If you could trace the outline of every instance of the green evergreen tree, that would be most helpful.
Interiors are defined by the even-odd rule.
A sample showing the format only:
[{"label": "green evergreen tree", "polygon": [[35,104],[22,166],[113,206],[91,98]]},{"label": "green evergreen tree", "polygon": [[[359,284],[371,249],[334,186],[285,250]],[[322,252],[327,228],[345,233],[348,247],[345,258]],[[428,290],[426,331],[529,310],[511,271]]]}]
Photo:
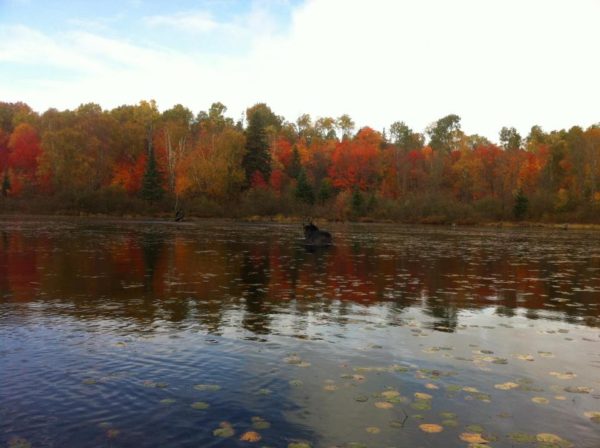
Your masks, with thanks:
[{"label": "green evergreen tree", "polygon": [[305,203],[312,205],[315,201],[315,197],[313,189],[309,183],[304,169],[301,168],[297,180],[297,184],[296,188],[295,193],[296,198]]},{"label": "green evergreen tree", "polygon": [[527,212],[528,206],[528,199],[520,188],[515,196],[515,200],[513,210],[514,217],[518,220],[520,220],[524,218]]},{"label": "green evergreen tree", "polygon": [[318,193],[318,201],[322,204],[326,202],[331,198],[332,198],[334,194],[334,190],[331,182],[329,178],[326,178],[322,180]]},{"label": "green evergreen tree", "polygon": [[141,194],[144,199],[152,203],[161,199],[164,194],[164,190],[162,186],[162,174],[158,168],[151,143],[149,145],[149,150],[148,159],[145,172],[142,181],[142,187]]},{"label": "green evergreen tree", "polygon": [[362,194],[358,188],[354,188],[354,190],[351,199],[351,203],[352,211],[353,215],[357,216],[361,216],[363,213],[364,199]]},{"label": "green evergreen tree", "polygon": [[242,163],[246,173],[247,184],[250,185],[252,178],[256,171],[260,172],[267,183],[269,182],[271,171],[271,156],[267,129],[278,131],[281,126],[281,119],[275,115],[265,103],[260,103],[247,110],[248,126],[246,130],[246,153]]},{"label": "green evergreen tree", "polygon": [[300,155],[298,149],[296,145],[294,145],[292,151],[292,160],[290,164],[289,170],[289,174],[291,178],[293,178],[297,179],[302,169]]},{"label": "green evergreen tree", "polygon": [[11,189],[11,183],[7,172],[5,172],[3,179],[1,191],[2,191],[2,196],[7,197],[8,193]]}]

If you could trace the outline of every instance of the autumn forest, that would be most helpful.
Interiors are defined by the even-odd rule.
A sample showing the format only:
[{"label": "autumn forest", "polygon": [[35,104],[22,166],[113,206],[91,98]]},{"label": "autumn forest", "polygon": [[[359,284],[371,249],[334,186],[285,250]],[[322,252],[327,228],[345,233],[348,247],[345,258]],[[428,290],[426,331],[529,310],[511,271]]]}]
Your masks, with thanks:
[{"label": "autumn forest", "polygon": [[464,133],[459,115],[443,116],[420,133],[399,120],[380,132],[365,126],[358,130],[350,116],[312,118],[305,113],[294,122],[287,121],[261,102],[247,109],[245,117],[237,121],[226,116],[226,107],[219,102],[196,114],[180,104],[161,113],[153,100],[106,110],[95,104],[84,104],[74,110],[35,112],[27,104],[0,102],[0,212],[172,216],[177,209],[198,217],[309,216],[340,220],[372,219],[428,223],[462,223],[510,220],[562,222],[600,222],[600,125],[548,131],[534,125],[525,137],[509,126],[500,129],[497,144],[481,136]]}]

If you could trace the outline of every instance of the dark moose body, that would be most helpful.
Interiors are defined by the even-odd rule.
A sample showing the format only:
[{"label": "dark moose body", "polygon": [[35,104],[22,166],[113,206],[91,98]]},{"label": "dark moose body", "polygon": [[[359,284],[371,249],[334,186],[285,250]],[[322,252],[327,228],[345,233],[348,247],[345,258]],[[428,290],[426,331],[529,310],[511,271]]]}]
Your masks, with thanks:
[{"label": "dark moose body", "polygon": [[308,246],[314,246],[319,247],[328,246],[332,245],[332,237],[329,232],[320,230],[317,226],[311,222],[304,225],[304,230],[305,240],[304,244]]}]

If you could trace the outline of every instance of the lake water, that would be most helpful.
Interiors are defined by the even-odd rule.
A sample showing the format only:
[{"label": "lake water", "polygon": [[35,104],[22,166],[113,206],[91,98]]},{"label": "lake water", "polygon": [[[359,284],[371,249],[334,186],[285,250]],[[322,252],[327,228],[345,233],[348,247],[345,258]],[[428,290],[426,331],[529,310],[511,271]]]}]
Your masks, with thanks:
[{"label": "lake water", "polygon": [[311,252],[303,247],[300,226],[219,222],[175,223],[0,218],[0,447],[209,447],[213,446],[330,447],[565,447],[596,448],[600,446],[600,233],[578,231],[425,227],[370,224],[329,226],[336,246]]}]

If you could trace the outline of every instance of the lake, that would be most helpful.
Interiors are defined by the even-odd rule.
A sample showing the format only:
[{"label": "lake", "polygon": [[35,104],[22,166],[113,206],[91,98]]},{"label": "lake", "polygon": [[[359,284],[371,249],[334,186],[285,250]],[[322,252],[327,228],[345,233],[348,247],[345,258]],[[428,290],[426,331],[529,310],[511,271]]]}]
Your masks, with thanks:
[{"label": "lake", "polygon": [[560,447],[597,448],[600,444],[600,233],[570,230],[425,227],[384,224],[330,224],[335,247],[312,251],[304,249],[300,225],[214,221],[177,223],[164,222],[0,217],[0,447],[227,447],[231,446],[310,447]]}]

